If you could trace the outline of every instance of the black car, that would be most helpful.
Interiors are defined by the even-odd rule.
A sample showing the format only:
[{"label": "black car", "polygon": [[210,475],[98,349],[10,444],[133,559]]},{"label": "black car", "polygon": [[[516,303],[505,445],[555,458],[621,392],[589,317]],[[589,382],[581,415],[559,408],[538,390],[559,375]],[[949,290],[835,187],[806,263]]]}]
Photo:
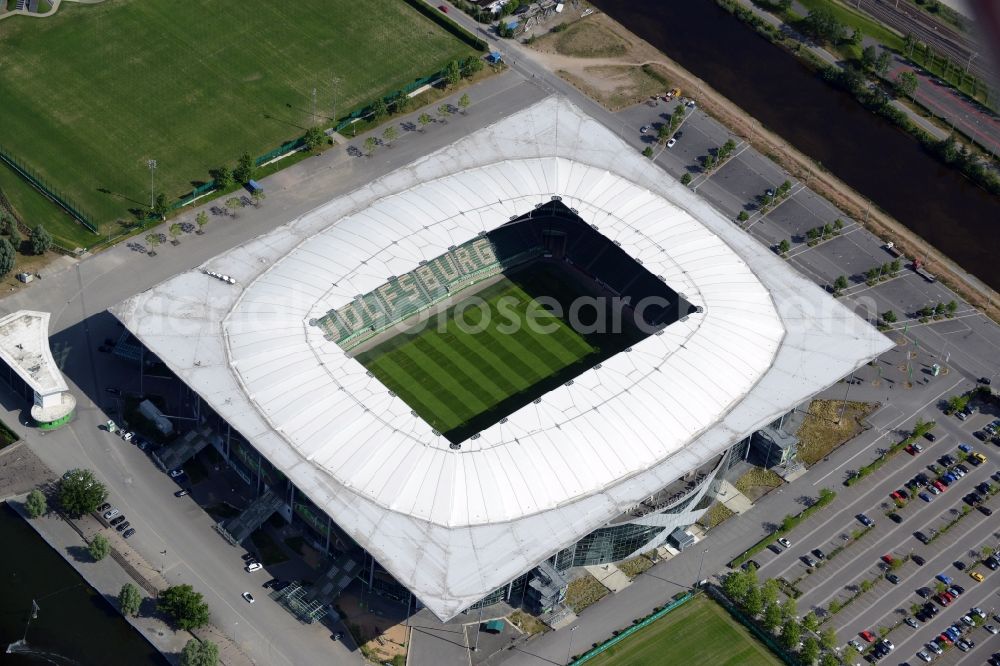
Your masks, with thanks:
[{"label": "black car", "polygon": [[251,553],[245,553],[242,557],[243,561],[247,562],[255,559],[255,556]]},{"label": "black car", "polygon": [[983,495],[989,495],[990,490],[990,486],[987,482],[983,482],[975,486],[976,491]]},{"label": "black car", "polygon": [[970,493],[963,497],[963,502],[964,502],[971,507],[975,506],[978,502],[977,495]]},{"label": "black car", "polygon": [[107,510],[111,508],[111,505],[108,503],[102,503],[96,510],[97,512],[102,513]]},{"label": "black car", "polygon": [[135,530],[134,528],[130,528],[126,530],[125,530],[123,534],[123,537],[127,539],[134,535],[135,534]]},{"label": "black car", "polygon": [[984,563],[992,572],[1000,568],[1000,561],[996,556],[992,556],[985,559]]},{"label": "black car", "polygon": [[267,588],[269,588],[279,582],[279,579],[275,578],[273,578],[263,583],[262,587]]},{"label": "black car", "polygon": [[964,571],[967,567],[967,566],[964,562],[960,561],[955,561],[954,563],[953,561],[953,566],[960,571]]},{"label": "black car", "polygon": [[962,464],[957,464],[959,465],[955,465],[955,469],[959,470],[960,471],[964,474],[968,474],[970,470],[969,469],[969,468]]},{"label": "black car", "polygon": [[914,491],[922,485],[915,478],[910,480],[905,484],[906,488],[911,489],[909,490]]},{"label": "black car", "polygon": [[122,532],[130,527],[130,523],[127,521],[120,523],[116,528],[117,531]]},{"label": "black car", "polygon": [[933,589],[926,587],[922,587],[916,590],[917,595],[925,599],[929,597],[933,594]]},{"label": "black car", "polygon": [[887,515],[893,522],[899,524],[903,522],[903,517],[896,513],[891,513]]},{"label": "black car", "polygon": [[122,514],[112,519],[109,522],[110,525],[115,526],[125,521],[125,516],[126,515]]},{"label": "black car", "polygon": [[984,505],[980,505],[976,508],[986,516],[992,516],[992,509]]},{"label": "black car", "polygon": [[926,544],[929,542],[929,538],[922,531],[918,531],[914,533],[914,537],[918,539],[922,543]]},{"label": "black car", "polygon": [[864,526],[869,527],[874,525],[874,521],[872,521],[869,517],[862,513],[857,515],[856,517]]},{"label": "black car", "polygon": [[811,552],[817,559],[821,560],[825,560],[825,554],[818,547],[817,549],[813,549]]},{"label": "black car", "polygon": [[957,584],[952,584],[951,588],[958,592],[959,595],[964,594],[965,590],[965,588]]},{"label": "black car", "polygon": [[925,560],[922,556],[918,555],[912,555],[911,560],[919,566],[923,566],[925,564]]},{"label": "black car", "polygon": [[930,483],[930,479],[927,475],[923,473],[919,473],[915,478],[921,485],[925,486]]},{"label": "black car", "polygon": [[973,433],[974,437],[984,442],[988,440],[990,436],[989,434],[985,432],[980,430]]},{"label": "black car", "polygon": [[979,384],[987,385],[987,386],[991,384],[991,379],[988,377],[981,377],[977,380]]},{"label": "black car", "polygon": [[893,584],[898,584],[900,580],[898,576],[892,573],[888,573],[887,575],[886,573],[886,579]]},{"label": "black car", "polygon": [[932,443],[936,441],[936,437],[933,433],[929,432],[928,432],[924,434],[925,439],[926,439]]},{"label": "black car", "polygon": [[760,565],[756,561],[751,559],[744,563],[741,568],[745,571],[749,571],[751,568],[756,570],[760,568]]}]

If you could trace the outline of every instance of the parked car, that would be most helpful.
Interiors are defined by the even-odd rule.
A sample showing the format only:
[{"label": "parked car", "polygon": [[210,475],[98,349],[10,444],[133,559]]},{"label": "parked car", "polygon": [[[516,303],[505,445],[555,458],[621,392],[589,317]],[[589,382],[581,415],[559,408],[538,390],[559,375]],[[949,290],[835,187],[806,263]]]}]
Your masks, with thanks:
[{"label": "parked car", "polygon": [[992,516],[993,510],[988,507],[984,505],[981,505],[976,508],[980,511],[980,512],[987,516]]},{"label": "parked car", "polygon": [[984,580],[985,576],[981,573],[976,571],[973,571],[969,574],[971,578],[972,578],[978,582],[982,582]]},{"label": "parked car", "polygon": [[666,148],[671,148],[676,144],[677,140],[676,138],[670,138],[667,142],[666,146],[668,147]]},{"label": "parked car", "polygon": [[923,661],[928,663],[932,661],[931,657],[925,650],[921,650],[916,653],[917,657]]},{"label": "parked car", "polygon": [[929,537],[921,531],[914,532],[914,537],[922,543],[926,545],[929,541]]},{"label": "parked car", "polygon": [[821,560],[826,560],[825,555],[821,549],[817,548],[811,551],[814,556],[818,559]]},{"label": "parked car", "polygon": [[866,514],[860,513],[856,517],[864,526],[869,527],[874,525],[874,521],[870,519]]},{"label": "parked car", "polygon": [[935,576],[937,580],[947,585],[951,585],[953,581],[951,577],[942,573]]},{"label": "parked car", "polygon": [[759,563],[751,559],[744,563],[741,567],[744,571],[748,571],[751,569],[758,570],[760,567]]},{"label": "parked car", "polygon": [[936,437],[933,433],[929,432],[925,433],[924,434],[924,438],[928,440],[928,441],[932,443],[936,441]]},{"label": "parked car", "polygon": [[262,565],[258,562],[252,562],[246,566],[245,569],[248,572],[253,572],[258,570],[262,568]]},{"label": "parked car", "polygon": [[960,561],[953,561],[953,566],[960,571],[964,571],[965,570],[967,566],[964,562]]},{"label": "parked car", "polygon": [[817,566],[818,562],[814,559],[808,555],[802,555],[801,559],[808,567],[813,568]]},{"label": "parked car", "polygon": [[126,521],[117,526],[116,529],[119,532],[123,532],[130,527],[130,522]]},{"label": "parked car", "polygon": [[787,538],[781,537],[777,539],[777,542],[782,545],[786,549],[791,547],[791,543],[790,542]]},{"label": "parked car", "polygon": [[875,641],[875,636],[872,632],[868,630],[863,631],[858,634],[862,638],[867,642],[871,643]]},{"label": "parked car", "polygon": [[185,489],[181,489],[183,490],[175,491],[174,496],[179,498],[185,496],[189,494],[189,491]]},{"label": "parked car", "polygon": [[250,592],[245,592],[240,596],[246,601],[251,604],[255,603],[255,600],[253,596]]},{"label": "parked car", "polygon": [[998,634],[998,630],[996,626],[991,624],[984,625],[984,629],[991,634],[995,635]]},{"label": "parked car", "polygon": [[137,531],[133,528],[128,528],[130,529],[125,530],[123,534],[123,537],[127,539],[134,535]]},{"label": "parked car", "polygon": [[960,443],[958,447],[959,449],[960,450],[966,453],[971,453],[973,449],[972,450],[972,446],[966,443]]},{"label": "parked car", "polygon": [[925,646],[932,652],[936,655],[942,655],[943,651],[936,643],[932,642],[928,642]]},{"label": "parked car", "polygon": [[102,503],[97,509],[98,512],[102,512],[107,510],[108,509],[112,506],[108,503]]},{"label": "parked car", "polygon": [[917,595],[925,599],[932,595],[932,590],[927,587],[921,587],[916,590]]},{"label": "parked car", "polygon": [[103,516],[105,520],[109,520],[116,516],[121,512],[116,508],[112,508],[104,512]]},{"label": "parked car", "polygon": [[907,625],[913,628],[917,628],[921,625],[917,620],[912,617],[907,617],[904,621]]},{"label": "parked car", "polygon": [[168,473],[171,478],[178,478],[186,474],[182,468],[177,468],[169,471]]},{"label": "parked car", "polygon": [[957,584],[954,584],[949,587],[948,591],[954,595],[956,598],[965,592],[965,588]]},{"label": "parked car", "polygon": [[911,556],[911,561],[912,561],[919,566],[923,566],[925,563],[925,559],[919,555],[915,554]]},{"label": "parked car", "polygon": [[928,503],[932,501],[932,500],[931,496],[924,492],[920,492],[918,496],[919,496],[919,498]]},{"label": "parked car", "polygon": [[855,639],[851,639],[848,643],[849,646],[853,648],[859,652],[863,652],[864,648],[862,644]]},{"label": "parked car", "polygon": [[894,585],[899,583],[900,581],[899,577],[895,574],[891,573],[887,573],[889,574],[886,574],[886,580],[887,580]]},{"label": "parked car", "polygon": [[110,525],[115,526],[125,521],[125,516],[122,514],[110,520],[109,523]]},{"label": "parked car", "polygon": [[647,125],[645,125],[640,128],[640,132],[641,134],[645,134],[649,131],[650,127]]}]

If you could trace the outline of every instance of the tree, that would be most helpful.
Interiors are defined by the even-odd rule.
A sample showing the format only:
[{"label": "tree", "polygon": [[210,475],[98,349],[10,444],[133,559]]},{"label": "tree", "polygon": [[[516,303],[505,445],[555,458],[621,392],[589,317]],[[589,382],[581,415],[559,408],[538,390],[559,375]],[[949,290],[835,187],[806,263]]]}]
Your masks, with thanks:
[{"label": "tree", "polygon": [[780,644],[786,649],[791,650],[797,648],[801,637],[801,625],[794,619],[788,619],[782,626],[780,640]]},{"label": "tree", "polygon": [[877,57],[873,67],[875,73],[880,77],[886,77],[891,60],[891,55],[889,51],[882,49]]},{"label": "tree", "polygon": [[788,598],[782,606],[782,616],[785,621],[796,618],[797,612],[797,603],[794,598]]},{"label": "tree", "polygon": [[122,613],[127,616],[136,616],[141,606],[142,599],[142,595],[137,587],[132,583],[125,583],[119,592],[118,599]]},{"label": "tree", "polygon": [[819,621],[814,612],[810,611],[802,618],[802,627],[806,630],[813,633],[817,631],[819,627]]},{"label": "tree", "polygon": [[201,594],[195,591],[191,585],[184,584],[169,587],[160,594],[157,603],[158,609],[172,618],[178,628],[185,630],[195,629],[206,625],[209,620],[209,609]]},{"label": "tree", "polygon": [[741,570],[732,572],[724,579],[722,588],[727,597],[736,603],[741,604],[751,588],[754,584],[753,580],[749,577],[747,572]]},{"label": "tree", "polygon": [[762,596],[765,606],[771,606],[777,603],[778,600],[779,586],[776,580],[772,579],[767,579],[762,586]]},{"label": "tree", "polygon": [[843,229],[844,224],[842,220],[838,218],[833,222],[833,227],[835,231],[839,231]]},{"label": "tree", "polygon": [[266,195],[264,191],[260,189],[256,189],[251,195],[252,202],[255,208],[259,208],[260,204],[266,199]]},{"label": "tree", "polygon": [[178,223],[174,223],[169,226],[168,231],[169,235],[173,238],[172,243],[176,245],[178,242],[178,238],[183,231],[182,226]]},{"label": "tree", "polygon": [[791,247],[790,242],[786,239],[782,239],[779,244],[778,247],[780,254],[784,255],[789,251]]},{"label": "tree", "polygon": [[380,122],[389,115],[388,107],[383,99],[379,98],[373,104],[371,108],[371,113],[373,118],[376,123]]},{"label": "tree", "polygon": [[889,263],[890,274],[891,273],[893,274],[898,273],[901,267],[901,263],[899,259],[895,259]]},{"label": "tree", "polygon": [[[31,229],[29,236],[29,241],[31,252],[35,255],[41,255],[50,249],[52,242],[51,236],[45,228],[40,223]],[[16,230],[16,225],[12,224],[10,228]],[[13,234],[10,235],[13,239]]]},{"label": "tree", "polygon": [[226,207],[231,211],[230,214],[233,218],[237,217],[237,208],[242,207],[242,200],[238,197],[229,197],[225,202]]},{"label": "tree", "polygon": [[819,633],[821,646],[826,650],[834,650],[838,645],[838,640],[836,630],[832,628],[827,628]]},{"label": "tree", "polygon": [[769,631],[773,633],[781,626],[782,620],[782,615],[780,605],[776,603],[767,604],[764,615],[763,622],[764,627]]},{"label": "tree", "polygon": [[810,11],[806,18],[801,23],[803,32],[809,36],[821,42],[838,42],[843,39],[846,33],[846,27],[836,19],[830,11],[821,9],[814,11]]},{"label": "tree", "polygon": [[425,127],[430,123],[433,122],[433,118],[427,113],[421,113],[417,119],[420,126],[420,131],[423,132]]},{"label": "tree", "polygon": [[320,146],[325,140],[326,136],[322,129],[319,127],[314,126],[309,128],[303,137],[304,143],[308,150],[314,150]]},{"label": "tree", "polygon": [[868,579],[865,579],[860,582],[858,586],[861,593],[866,593],[871,590],[873,585],[872,581]]},{"label": "tree", "polygon": [[746,210],[741,210],[737,216],[737,220],[742,221],[740,222],[746,221],[749,217],[749,215]]},{"label": "tree", "polygon": [[445,103],[437,107],[437,112],[438,116],[444,119],[451,115],[451,108],[449,104]]},{"label": "tree", "polygon": [[872,71],[878,58],[878,50],[874,45],[870,45],[865,47],[862,53],[861,60],[862,67],[867,71]]},{"label": "tree", "polygon": [[145,239],[151,247],[150,256],[155,256],[156,252],[155,248],[159,245],[160,241],[159,234],[151,233],[146,235]]},{"label": "tree", "polygon": [[378,140],[374,136],[370,136],[365,139],[364,144],[365,151],[369,158],[371,157],[378,145]]},{"label": "tree", "polygon": [[200,641],[196,639],[190,639],[185,645],[181,653],[180,666],[214,666],[218,663],[219,651],[218,647],[214,642],[208,641]]},{"label": "tree", "polygon": [[111,548],[110,543],[106,537],[102,534],[96,534],[93,538],[88,547],[88,552],[95,561],[102,561],[110,552]]},{"label": "tree", "polygon": [[946,304],[945,308],[948,315],[954,315],[958,308],[958,304],[955,300],[951,300]]},{"label": "tree", "polygon": [[840,661],[837,656],[829,652],[822,654],[820,661],[820,666],[840,666]]},{"label": "tree", "polygon": [[458,61],[453,60],[448,65],[446,69],[445,76],[449,86],[457,85],[461,79],[461,68]]},{"label": "tree", "polygon": [[894,81],[894,88],[897,96],[906,97],[912,97],[918,86],[918,80],[915,74],[911,71],[904,71],[897,74]]},{"label": "tree", "polygon": [[657,141],[661,144],[665,143],[669,138],[671,134],[671,131],[668,125],[662,123],[657,130]]},{"label": "tree", "polygon": [[153,207],[151,212],[162,220],[165,216],[169,209],[169,205],[165,194],[161,192],[156,195]]},{"label": "tree", "polygon": [[202,211],[197,214],[196,219],[196,223],[200,233],[205,225],[206,226],[209,220],[207,213],[204,211]]},{"label": "tree", "polygon": [[860,28],[855,28],[851,36],[850,40],[851,44],[855,46],[859,46],[863,41],[864,36]]},{"label": "tree", "polygon": [[404,113],[409,109],[410,103],[410,98],[405,91],[399,90],[393,97],[391,101],[391,105],[397,113]]},{"label": "tree", "polygon": [[897,317],[893,310],[889,310],[881,314],[881,319],[888,324],[896,323]]},{"label": "tree", "polygon": [[982,546],[981,553],[982,559],[988,559],[994,554],[995,550],[992,546]]},{"label": "tree", "polygon": [[648,146],[643,149],[642,154],[644,156],[651,159],[653,156],[653,152],[652,147]]},{"label": "tree", "polygon": [[221,166],[214,170],[213,177],[217,188],[224,190],[231,188],[235,183],[234,177],[232,171],[226,166]]},{"label": "tree", "polygon": [[818,643],[812,636],[807,636],[804,640],[800,655],[801,655],[801,660],[804,664],[809,665],[813,664],[819,658],[820,652],[820,648]]},{"label": "tree", "polygon": [[946,311],[946,307],[944,303],[938,302],[934,307],[934,315],[939,317],[944,315]]},{"label": "tree", "polygon": [[[15,251],[21,250],[22,240],[17,225],[14,221],[10,221],[10,223],[7,232],[9,238],[8,239]],[[49,244],[51,246],[51,238]],[[34,254],[34,250],[32,247],[32,251]]]},{"label": "tree", "polygon": [[757,617],[764,609],[763,593],[760,586],[754,584],[748,591],[744,599],[743,608],[751,617]]},{"label": "tree", "polygon": [[104,484],[96,479],[92,471],[88,470],[72,470],[59,483],[59,504],[70,516],[75,518],[94,511],[106,500],[108,494]]},{"label": "tree", "polygon": [[234,179],[239,183],[244,184],[253,179],[256,167],[255,161],[248,152],[244,152],[239,158],[237,166],[233,173]]},{"label": "tree", "polygon": [[836,278],[833,285],[835,293],[838,293],[844,289],[848,288],[848,283],[847,278],[843,275],[841,275]]},{"label": "tree", "polygon": [[686,185],[690,184],[692,180],[692,176],[690,172],[685,172],[680,179],[681,184]]},{"label": "tree", "polygon": [[711,153],[702,157],[702,163],[703,167],[706,171],[711,169],[715,164],[715,158]]},{"label": "tree", "polygon": [[41,491],[34,489],[27,495],[25,502],[25,509],[30,518],[37,518],[43,515],[47,512],[47,502],[45,496]]},{"label": "tree", "polygon": [[458,100],[457,104],[460,109],[462,114],[464,115],[471,103],[471,99],[467,93],[465,93]]},{"label": "tree", "polygon": [[394,125],[390,125],[386,127],[382,135],[383,140],[387,146],[391,147],[392,142],[398,137],[398,131]]},{"label": "tree", "polygon": [[467,57],[463,62],[462,66],[463,72],[463,76],[470,77],[482,70],[484,68],[484,64],[482,58],[477,56],[472,55]]}]

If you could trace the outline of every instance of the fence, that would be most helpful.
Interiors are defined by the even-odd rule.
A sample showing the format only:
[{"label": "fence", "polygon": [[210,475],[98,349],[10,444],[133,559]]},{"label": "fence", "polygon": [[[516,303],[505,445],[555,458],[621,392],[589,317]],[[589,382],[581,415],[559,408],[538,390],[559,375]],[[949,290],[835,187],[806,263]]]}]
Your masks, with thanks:
[{"label": "fence", "polygon": [[660,610],[652,614],[642,621],[630,627],[618,635],[599,645],[581,656],[570,663],[570,666],[577,666],[586,662],[601,654],[615,645],[642,629],[646,627],[688,601],[694,597],[696,593],[688,592],[682,597],[672,602]]},{"label": "fence", "polygon": [[[12,218],[19,232],[26,238],[30,237],[31,229],[19,216],[16,210],[5,194],[0,188],[0,209],[5,210],[8,215]],[[76,256],[75,252],[61,245],[54,238],[50,247],[50,251],[69,256]]]},{"label": "fence", "polygon": [[28,166],[17,159],[0,146],[0,159],[6,163],[31,185],[37,189],[45,196],[62,208],[91,232],[98,233],[97,228],[81,210],[78,206],[52,188],[45,180]]},{"label": "fence", "polygon": [[442,11],[422,0],[406,0],[406,2],[419,12],[471,47],[481,52],[487,51],[488,47],[487,42],[471,33],[452,19],[446,16]]}]

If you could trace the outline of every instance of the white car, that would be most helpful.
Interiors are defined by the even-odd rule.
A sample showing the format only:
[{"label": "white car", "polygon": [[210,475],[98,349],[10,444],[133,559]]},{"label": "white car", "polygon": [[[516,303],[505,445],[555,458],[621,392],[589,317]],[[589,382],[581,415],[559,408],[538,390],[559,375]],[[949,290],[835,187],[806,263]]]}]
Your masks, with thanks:
[{"label": "white car", "polygon": [[777,539],[778,543],[782,545],[786,549],[791,547],[791,545],[790,541],[783,537]]},{"label": "white car", "polygon": [[649,130],[650,129],[648,125],[645,125],[640,128],[640,133],[642,134],[646,134]]},{"label": "white car", "polygon": [[241,595],[244,600],[251,604],[255,603],[255,600],[251,593],[247,592],[245,592]]},{"label": "white car", "polygon": [[245,569],[248,572],[253,572],[258,570],[262,568],[262,564],[258,562],[252,562],[246,566]]},{"label": "white car", "polygon": [[941,655],[944,651],[933,641],[926,643],[926,647],[937,655]]},{"label": "white car", "polygon": [[998,632],[998,628],[994,625],[990,624],[984,626],[985,630],[991,634],[996,635]]},{"label": "white car", "polygon": [[129,442],[133,439],[134,435],[134,433],[130,431],[127,431],[122,434],[122,438],[125,442]]},{"label": "white car", "polygon": [[177,478],[185,474],[183,468],[177,468],[169,471],[169,476],[172,478]]},{"label": "white car", "polygon": [[111,508],[104,513],[103,516],[105,520],[110,520],[116,516],[120,513],[119,509],[115,508]]},{"label": "white car", "polygon": [[666,144],[667,148],[672,148],[677,142],[676,138],[670,138],[667,142]]},{"label": "white car", "polygon": [[921,650],[916,653],[916,656],[923,661],[928,663],[932,661],[932,657],[925,651]]},{"label": "white car", "polygon": [[863,652],[864,648],[859,641],[853,639],[848,642],[848,645],[859,652]]}]

